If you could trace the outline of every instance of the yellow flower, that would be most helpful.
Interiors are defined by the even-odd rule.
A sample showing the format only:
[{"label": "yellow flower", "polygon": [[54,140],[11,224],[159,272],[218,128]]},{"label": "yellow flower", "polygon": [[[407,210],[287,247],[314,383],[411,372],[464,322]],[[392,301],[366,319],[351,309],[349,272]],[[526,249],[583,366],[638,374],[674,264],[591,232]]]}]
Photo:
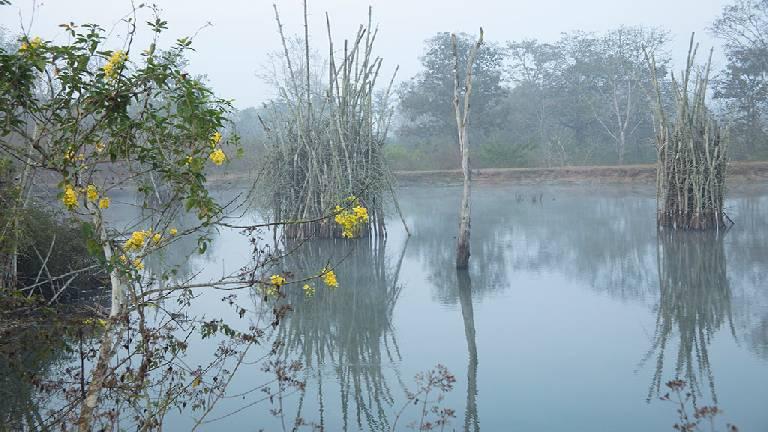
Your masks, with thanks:
[{"label": "yellow flower", "polygon": [[209,155],[209,159],[215,164],[218,166],[222,165],[226,160],[227,158],[224,152],[220,149],[216,149]]},{"label": "yellow flower", "polygon": [[352,238],[357,236],[362,225],[368,222],[369,218],[367,208],[360,206],[358,199],[351,195],[347,200],[355,204],[351,210],[336,206],[334,212],[336,213],[335,220],[342,228],[342,237],[347,238]]},{"label": "yellow flower", "polygon": [[119,258],[120,262],[124,264],[127,264],[128,259],[127,259],[126,255],[122,254],[124,255],[120,255]]},{"label": "yellow flower", "polygon": [[220,142],[222,138],[222,136],[220,132],[217,131],[211,135],[210,140],[212,144],[212,146],[214,146]]},{"label": "yellow flower", "polygon": [[28,42],[23,42],[20,47],[19,50],[20,52],[24,52],[30,49],[35,49],[41,46],[43,41],[40,37],[34,37],[33,39]]},{"label": "yellow flower", "polygon": [[159,243],[160,242],[162,237],[160,233],[155,233],[152,237],[152,241],[155,243]]},{"label": "yellow flower", "polygon": [[95,185],[91,184],[89,184],[86,189],[86,195],[88,200],[92,202],[95,202],[98,198],[98,191]]},{"label": "yellow flower", "polygon": [[106,147],[104,143],[102,142],[98,142],[95,146],[95,147],[97,153],[102,153],[105,149]]},{"label": "yellow flower", "polygon": [[144,269],[144,263],[139,259],[137,258],[132,261],[132,264],[135,269],[140,271]]},{"label": "yellow flower", "polygon": [[109,208],[110,204],[110,198],[106,197],[104,197],[99,200],[98,207],[101,209],[105,209]]},{"label": "yellow flower", "polygon": [[271,275],[270,280],[271,284],[279,288],[281,286],[285,284],[286,283],[286,279],[280,275]]},{"label": "yellow flower", "polygon": [[315,288],[312,286],[308,284],[305,284],[302,289],[307,297],[312,297],[315,293]]},{"label": "yellow flower", "polygon": [[70,210],[77,206],[78,202],[78,198],[77,193],[73,186],[68,184],[65,187],[64,193],[62,199],[62,201],[66,207]]},{"label": "yellow flower", "polygon": [[127,251],[136,250],[140,250],[144,245],[147,235],[147,231],[136,231],[132,233],[130,238],[125,242],[124,247]]},{"label": "yellow flower", "polygon": [[356,206],[352,209],[355,216],[361,221],[367,222],[369,218],[367,208],[363,207],[359,206]]},{"label": "yellow flower", "polygon": [[176,236],[178,232],[176,228],[170,228],[169,233],[172,236]]},{"label": "yellow flower", "polygon": [[327,286],[334,288],[338,287],[338,284],[336,276],[333,270],[327,267],[326,267],[321,275],[324,282]]},{"label": "yellow flower", "polygon": [[127,54],[121,50],[117,50],[111,55],[107,62],[102,68],[104,72],[105,76],[108,80],[113,80],[117,78],[119,73],[120,68],[127,59]]}]

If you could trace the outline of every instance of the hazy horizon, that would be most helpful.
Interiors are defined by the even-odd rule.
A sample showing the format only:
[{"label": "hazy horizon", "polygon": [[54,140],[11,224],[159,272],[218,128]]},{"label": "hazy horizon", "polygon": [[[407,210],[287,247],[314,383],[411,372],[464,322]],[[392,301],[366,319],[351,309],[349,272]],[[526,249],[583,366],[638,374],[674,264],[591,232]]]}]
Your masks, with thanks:
[{"label": "hazy horizon", "polygon": [[[398,82],[407,79],[420,71],[419,57],[423,51],[425,40],[440,31],[474,33],[483,25],[487,40],[501,43],[512,40],[531,39],[554,42],[561,33],[576,30],[599,32],[623,25],[659,27],[671,31],[670,49],[676,70],[680,67],[685,56],[691,32],[696,32],[703,48],[715,47],[716,70],[721,67],[719,46],[706,30],[727,2],[710,0],[702,1],[687,0],[674,2],[651,0],[642,4],[627,0],[610,1],[592,0],[573,2],[562,0],[545,0],[515,4],[496,0],[480,0],[473,2],[454,0],[407,2],[400,0],[362,2],[350,0],[309,1],[310,38],[314,49],[323,54],[327,48],[325,12],[330,15],[337,47],[343,39],[352,37],[358,25],[366,21],[368,5],[372,6],[379,31],[375,52],[384,59],[384,75],[389,76],[399,64]],[[257,75],[268,62],[268,54],[280,48],[280,42],[271,1],[250,2],[238,0],[215,3],[166,0],[156,3],[163,11],[162,17],[169,22],[169,30],[162,39],[167,47],[177,38],[198,33],[193,44],[196,51],[189,56],[191,74],[206,74],[218,95],[235,100],[236,108],[256,106],[274,96],[274,90]],[[17,0],[1,9],[0,24],[12,33],[18,33],[23,25],[28,33],[61,42],[67,37],[58,25],[65,22],[96,23],[113,30],[113,43],[118,47],[127,27],[119,21],[132,9],[129,1],[112,2],[113,7],[105,7],[105,3],[88,0],[38,2],[34,15],[32,0]],[[282,20],[288,35],[303,32],[301,0],[278,0]],[[149,29],[141,28],[135,46],[143,49],[150,35]],[[147,21],[151,15],[146,11],[140,13],[139,22]]]}]

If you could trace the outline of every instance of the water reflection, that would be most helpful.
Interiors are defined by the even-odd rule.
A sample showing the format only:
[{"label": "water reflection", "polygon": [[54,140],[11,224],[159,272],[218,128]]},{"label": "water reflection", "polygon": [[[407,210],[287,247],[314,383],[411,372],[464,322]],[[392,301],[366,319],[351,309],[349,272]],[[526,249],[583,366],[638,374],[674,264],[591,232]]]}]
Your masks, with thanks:
[{"label": "water reflection", "polygon": [[[657,421],[673,423],[667,406],[643,405],[644,398],[658,394],[665,381],[677,377],[687,380],[702,400],[722,398],[729,415],[743,409],[737,424],[765,424],[758,411],[747,406],[750,400],[763,401],[765,391],[747,385],[765,378],[765,369],[752,353],[768,361],[768,295],[764,289],[768,274],[768,201],[764,191],[731,199],[729,211],[738,223],[725,237],[706,234],[656,234],[653,194],[626,188],[534,188],[482,187],[476,190],[473,212],[473,253],[470,272],[458,273],[453,269],[459,193],[450,188],[416,188],[402,192],[401,203],[415,235],[404,246],[368,241],[318,240],[303,244],[283,262],[281,272],[294,272],[291,281],[317,274],[329,262],[335,265],[340,287],[334,291],[315,281],[315,297],[306,298],[299,283],[288,286],[286,302],[294,308],[274,331],[282,359],[301,359],[306,387],[283,406],[286,418],[301,417],[327,430],[388,430],[415,372],[444,362],[459,380],[443,405],[457,410],[457,421],[447,428],[480,431],[480,411],[485,429],[504,430],[500,425],[520,425],[542,430],[582,430],[596,418],[604,418],[608,428],[627,424],[627,413],[634,413],[628,430],[659,430]],[[194,239],[179,239],[157,263],[148,257],[147,268],[158,274],[170,265],[189,278],[199,271],[219,274],[225,261],[230,272],[250,256],[252,245],[224,229],[205,258],[187,265],[187,257],[198,248]],[[16,417],[30,425],[37,408],[24,414],[16,407],[33,406],[38,400],[0,363],[4,387],[0,392],[0,422]],[[235,422],[232,431],[250,427],[255,416],[272,430],[260,406],[223,420]],[[196,307],[212,317],[228,319],[228,309],[212,307],[218,294],[199,300]],[[242,372],[243,381],[261,382],[258,366]],[[647,349],[646,370],[634,377],[631,369]],[[54,361],[29,368],[56,373]],[[522,408],[513,413],[504,409],[507,399]],[[552,412],[560,412],[568,425],[546,416]],[[179,229],[196,221],[174,220]],[[749,351],[733,345],[734,335]],[[239,406],[227,406],[225,412],[238,412]],[[400,236],[393,222],[392,239]],[[516,368],[508,367],[513,354]],[[466,346],[460,339],[462,324]],[[617,397],[604,398],[607,390]]]},{"label": "water reflection", "polygon": [[[46,430],[51,427],[49,416],[56,416],[48,412],[51,403],[57,396],[58,384],[65,381],[62,365],[74,359],[73,353],[77,346],[78,338],[82,343],[82,330],[75,335],[67,334],[63,326],[54,325],[44,328],[16,329],[5,331],[0,340],[0,430]],[[74,370],[68,376],[77,375],[78,371]]]},{"label": "water reflection", "polygon": [[[543,273],[556,272],[584,282],[593,289],[623,300],[641,300],[655,297],[656,291],[652,273],[647,270],[655,266],[654,216],[655,206],[653,196],[622,188],[595,188],[515,187],[516,193],[511,193],[509,188],[484,188],[473,197],[471,269],[476,287],[474,292],[476,301],[486,295],[507,288],[511,275],[521,271]],[[415,236],[409,253],[417,256],[428,269],[438,297],[444,303],[456,304],[455,291],[450,289],[452,272],[448,272],[454,259],[457,224],[457,194],[450,188],[426,190],[407,190],[404,202]]]},{"label": "water reflection", "polygon": [[737,329],[744,334],[744,340],[747,347],[764,360],[768,360],[768,292],[765,288],[768,284],[768,265],[766,265],[768,254],[768,200],[762,188],[752,191],[742,198],[734,200],[729,209],[736,219],[737,225],[728,234],[726,241],[729,263],[729,277],[732,286],[734,307],[737,312],[734,317]]},{"label": "water reflection", "polygon": [[467,379],[467,396],[464,420],[464,431],[480,431],[477,402],[478,389],[477,384],[478,358],[474,319],[474,310],[472,300],[472,282],[471,277],[468,271],[457,271],[458,293],[464,325],[468,354]]},{"label": "water reflection", "polygon": [[[460,305],[464,314],[470,361],[468,377],[471,381],[477,348],[473,343],[474,329],[466,319],[472,305],[506,290],[515,293],[528,287],[513,286],[523,272],[545,275],[559,274],[565,279],[614,299],[647,304],[656,316],[655,330],[644,364],[651,364],[654,371],[647,397],[657,396],[667,380],[678,378],[688,381],[695,395],[718,403],[715,374],[709,357],[716,332],[738,344],[742,343],[763,359],[768,359],[768,293],[763,288],[768,280],[768,200],[763,189],[741,189],[728,201],[729,211],[738,222],[729,233],[664,233],[657,236],[654,220],[655,203],[653,195],[646,190],[621,187],[571,188],[545,187],[516,187],[514,194],[506,187],[480,188],[473,201],[472,257],[470,261],[472,280],[457,281],[451,269],[454,255],[459,194],[450,188],[406,190],[403,204],[415,234],[410,254],[420,261],[429,275],[433,293],[443,303]],[[473,401],[469,398],[468,394],[466,429],[471,421]],[[453,289],[458,286],[474,283],[471,290]],[[543,199],[533,201],[527,198],[540,193]]]},{"label": "water reflection", "polygon": [[[734,338],[736,337],[732,315],[731,291],[727,275],[723,233],[709,232],[666,232],[658,232],[658,267],[660,294],[654,338],[648,357],[656,356],[656,366],[648,397],[661,394],[662,383],[673,377],[687,381],[695,399],[697,395],[701,395],[703,386],[708,387],[712,401],[717,404],[714,376],[710,361],[709,348],[715,334],[723,327],[727,327]],[[665,369],[665,356],[670,346],[674,346],[676,341],[677,349],[673,372]]]},{"label": "water reflection", "polygon": [[[285,259],[284,268],[298,271],[294,278],[299,279],[318,274],[326,263],[333,262],[340,287],[333,289],[322,286],[322,282],[316,282],[316,294],[307,298],[299,285],[287,291],[287,301],[293,308],[293,312],[280,324],[276,337],[281,342],[280,353],[286,358],[302,360],[307,367],[307,392],[315,392],[319,404],[320,426],[327,427],[324,406],[339,393],[343,430],[390,430],[391,408],[395,400],[403,395],[405,389],[401,381],[392,384],[384,369],[392,369],[397,377],[398,363],[402,360],[392,322],[392,314],[402,289],[399,276],[405,251],[405,245],[394,262],[389,262],[385,253],[385,244],[369,240],[348,241],[330,239],[307,242]],[[302,395],[295,417],[302,417],[301,408],[306,395]],[[311,419],[316,413],[311,412],[306,414]],[[333,375],[329,380],[325,375]]]},{"label": "water reflection", "polygon": [[[35,388],[28,377],[45,375],[50,366],[50,361],[41,357],[39,350],[30,350],[22,353],[22,358],[12,358],[17,355],[4,351],[0,354],[0,383],[1,387],[0,394],[0,423],[8,430],[36,430],[43,427],[45,421],[40,417]],[[27,358],[32,357],[32,362]]]}]

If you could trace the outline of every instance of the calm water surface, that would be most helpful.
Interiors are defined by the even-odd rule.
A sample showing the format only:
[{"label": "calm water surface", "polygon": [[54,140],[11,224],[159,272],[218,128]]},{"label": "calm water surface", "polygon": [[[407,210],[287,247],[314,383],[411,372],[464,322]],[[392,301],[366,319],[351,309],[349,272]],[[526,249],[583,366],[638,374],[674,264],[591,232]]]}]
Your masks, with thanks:
[{"label": "calm water surface", "polygon": [[[658,400],[668,380],[681,377],[693,386],[697,404],[717,404],[726,411],[723,419],[747,431],[768,431],[768,189],[764,184],[732,188],[726,210],[737,223],[728,233],[656,235],[654,193],[650,187],[616,186],[479,186],[474,189],[471,269],[460,278],[453,267],[460,189],[456,187],[410,187],[399,190],[400,203],[413,235],[408,239],[398,219],[390,220],[387,243],[374,245],[367,241],[317,241],[304,245],[283,264],[298,276],[315,273],[328,262],[336,263],[340,287],[333,291],[321,288],[313,298],[304,298],[298,286],[287,292],[295,309],[275,332],[285,343],[280,356],[305,362],[306,392],[289,395],[283,405],[288,418],[298,415],[331,431],[390,430],[393,417],[405,401],[405,390],[414,388],[414,375],[442,363],[456,376],[456,384],[441,405],[457,410],[449,430],[626,431],[668,431],[676,421],[675,406]],[[251,249],[247,239],[235,231],[221,231],[207,253],[182,262],[188,272],[201,271],[201,279],[225,274],[248,262]],[[210,418],[224,417],[203,430],[277,430],[283,428],[263,404],[240,410],[263,396],[258,392],[222,401]],[[193,313],[215,318],[232,318],[233,310],[220,301],[221,292],[205,292],[193,305]],[[239,370],[230,394],[248,391],[267,379],[258,365]],[[187,430],[192,421],[183,415],[175,415],[166,430]],[[205,345],[191,351],[190,365],[205,358]],[[416,414],[410,411],[396,429],[404,429]],[[244,223],[258,218],[253,214],[245,214]]]},{"label": "calm water surface", "polygon": [[[339,290],[320,290],[314,298],[304,299],[298,291],[290,298],[297,308],[278,330],[286,338],[285,357],[305,361],[306,394],[289,397],[288,417],[298,414],[331,430],[387,430],[416,373],[441,363],[457,376],[457,384],[442,405],[456,409],[455,430],[539,430],[668,431],[676,420],[673,406],[658,400],[666,381],[678,377],[692,384],[699,404],[717,403],[726,412],[724,419],[747,431],[768,431],[768,214],[768,192],[764,186],[735,187],[726,206],[736,225],[726,234],[656,235],[654,192],[648,187],[535,187],[479,186],[473,196],[472,256],[469,276],[459,278],[453,267],[460,189],[453,187],[417,187],[401,189],[399,198],[413,235],[409,240],[397,220],[390,221],[387,243],[377,247],[365,242],[318,241],[304,247],[284,264],[299,274],[315,272],[330,260],[338,263]],[[250,248],[236,232],[223,232],[204,261],[205,271],[222,272],[247,261]],[[254,407],[210,425],[211,430],[272,430],[280,425],[261,408]],[[261,371],[243,369],[234,387],[250,388],[262,378]],[[216,411],[222,416],[250,402],[246,399],[223,402]],[[211,310],[212,301],[200,309],[209,315],[231,312]]]}]

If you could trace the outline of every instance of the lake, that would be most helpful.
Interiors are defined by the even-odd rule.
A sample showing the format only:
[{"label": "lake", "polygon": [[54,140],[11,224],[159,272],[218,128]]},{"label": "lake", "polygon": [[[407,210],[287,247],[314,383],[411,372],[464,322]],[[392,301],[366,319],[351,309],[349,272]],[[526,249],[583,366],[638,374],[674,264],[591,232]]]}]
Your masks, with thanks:
[{"label": "lake", "polygon": [[[733,186],[725,208],[736,224],[725,233],[658,233],[655,222],[655,193],[650,186],[526,186],[480,185],[473,188],[470,272],[458,274],[453,267],[461,188],[450,186],[404,187],[397,194],[412,236],[408,238],[398,217],[389,219],[387,241],[353,240],[316,240],[301,245],[280,264],[296,278],[315,274],[328,263],[335,265],[340,287],[332,290],[317,282],[315,296],[305,297],[299,284],[286,286],[287,300],[295,309],[269,335],[282,342],[277,355],[288,360],[300,360],[306,367],[297,375],[307,384],[303,391],[289,391],[282,401],[284,419],[269,413],[258,386],[269,378],[258,364],[241,366],[227,393],[234,396],[219,403],[202,430],[279,430],[297,416],[328,431],[391,430],[395,416],[406,401],[406,391],[415,389],[414,375],[442,363],[456,378],[455,386],[438,405],[456,410],[447,430],[668,431],[677,420],[674,404],[659,400],[668,381],[679,377],[689,383],[696,406],[716,404],[725,411],[721,418],[745,431],[768,431],[768,249],[768,189],[763,185]],[[181,241],[164,258],[203,280],[238,270],[251,260],[252,244],[234,228],[211,233],[214,239],[206,254],[185,258],[195,244]],[[204,289],[191,305],[191,314],[238,320],[235,311],[220,299],[229,293]],[[191,348],[188,364],[202,363],[215,344],[204,340]],[[193,424],[187,413],[174,413],[168,420],[165,430],[187,430]],[[249,305],[249,316],[263,310],[259,293],[240,293],[237,300]],[[407,408],[395,429],[402,430],[419,417],[419,408]],[[254,211],[241,216],[242,224],[260,219]],[[262,348],[248,355],[255,359],[264,354]]]}]

